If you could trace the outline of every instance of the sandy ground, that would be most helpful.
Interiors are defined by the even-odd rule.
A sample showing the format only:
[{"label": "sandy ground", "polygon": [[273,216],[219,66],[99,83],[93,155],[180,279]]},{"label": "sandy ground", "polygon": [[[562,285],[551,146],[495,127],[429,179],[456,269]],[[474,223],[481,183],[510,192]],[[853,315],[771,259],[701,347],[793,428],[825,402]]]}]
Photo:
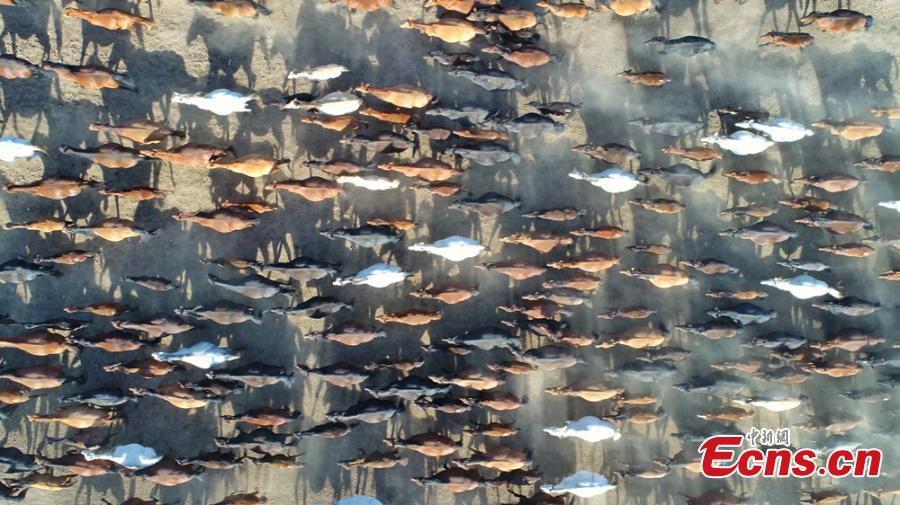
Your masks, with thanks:
[{"label": "sandy ground", "polygon": [[[653,384],[623,381],[630,394],[657,394],[668,418],[650,427],[623,425],[623,440],[593,445],[547,437],[540,428],[588,415],[609,414],[611,406],[543,395],[544,387],[602,378],[603,371],[633,359],[635,351],[580,350],[589,366],[512,378],[504,388],[528,400],[523,409],[499,416],[523,429],[512,445],[530,448],[547,483],[584,469],[605,473],[677,453],[682,447],[666,434],[702,425],[692,414],[718,401],[672,390],[670,384],[707,370],[710,362],[742,356],[741,341],[779,328],[819,339],[846,325],[895,336],[897,291],[873,275],[897,266],[897,254],[882,246],[871,258],[853,259],[820,255],[814,247],[862,236],[838,237],[790,223],[794,214],[785,210],[771,219],[800,232],[800,237],[773,248],[716,236],[718,230],[738,225],[718,217],[719,210],[744,202],[773,202],[784,195],[810,193],[796,184],[746,186],[718,176],[686,191],[655,184],[616,198],[565,176],[573,168],[595,171],[599,165],[568,150],[574,144],[618,142],[642,151],[642,166],[662,166],[676,162],[659,151],[675,139],[649,134],[626,122],[640,116],[709,118],[708,134],[719,126],[713,108],[731,106],[765,110],[806,123],[823,118],[867,117],[869,107],[896,105],[898,3],[880,0],[856,1],[851,6],[876,18],[871,30],[846,36],[814,32],[816,44],[802,51],[756,46],[757,35],[772,30],[794,30],[803,12],[838,8],[835,1],[672,1],[666,11],[627,18],[595,12],[586,20],[543,20],[540,45],[559,55],[559,61],[536,71],[499,65],[531,83],[524,93],[490,93],[426,64],[421,55],[443,44],[397,26],[406,18],[433,17],[416,3],[402,0],[392,9],[367,14],[312,0],[266,2],[273,15],[250,21],[228,21],[175,0],[144,3],[86,1],[85,8],[115,6],[155,17],[158,26],[128,34],[111,33],[63,16],[58,2],[31,0],[29,8],[0,8],[4,51],[28,59],[102,64],[127,70],[141,93],[87,91],[50,79],[2,81],[3,136],[18,136],[54,150],[62,144],[92,146],[105,141],[86,129],[90,122],[152,116],[188,132],[190,141],[234,146],[238,153],[266,153],[295,159],[339,157],[373,158],[337,145],[339,135],[300,122],[298,113],[268,108],[224,118],[170,102],[171,93],[227,89],[256,92],[267,99],[310,89],[284,78],[290,69],[335,62],[353,71],[316,91],[347,89],[361,81],[383,86],[418,82],[447,106],[480,105],[514,116],[526,112],[530,100],[566,100],[583,104],[563,134],[512,144],[524,157],[523,164],[470,168],[461,180],[475,195],[494,190],[522,200],[525,211],[569,205],[589,212],[576,225],[614,223],[633,231],[619,242],[585,243],[541,256],[526,248],[501,244],[497,236],[527,229],[564,232],[572,223],[530,222],[514,212],[490,221],[447,209],[448,200],[404,190],[379,194],[351,188],[335,201],[316,204],[263,191],[264,181],[149,162],[127,171],[107,170],[61,154],[2,165],[2,183],[25,183],[50,174],[80,175],[123,185],[149,184],[170,191],[164,199],[135,205],[90,192],[60,203],[22,195],[0,194],[0,222],[17,222],[55,214],[83,224],[108,216],[130,218],[159,233],[148,241],[113,243],[20,231],[2,232],[0,260],[48,254],[75,247],[101,252],[92,262],[63,269],[64,277],[0,288],[0,310],[21,321],[62,317],[61,307],[117,299],[137,308],[135,318],[223,299],[248,302],[207,284],[205,274],[230,275],[198,261],[202,257],[244,256],[276,261],[302,254],[337,263],[349,274],[381,259],[390,259],[415,275],[400,288],[335,288],[326,281],[302,287],[302,299],[319,292],[355,301],[354,319],[369,320],[378,313],[425,305],[403,295],[413,288],[452,280],[479,285],[479,299],[444,309],[445,317],[424,329],[389,327],[389,338],[357,348],[302,341],[301,334],[325,323],[267,317],[264,324],[221,327],[211,324],[173,339],[170,349],[210,339],[245,349],[245,362],[328,364],[340,359],[358,363],[395,354],[417,355],[418,345],[499,320],[494,308],[538,287],[540,281],[509,283],[503,276],[473,269],[474,259],[456,265],[405,249],[407,244],[456,234],[472,236],[491,248],[481,258],[555,259],[590,249],[623,257],[623,266],[650,265],[657,260],[625,250],[630,243],[669,243],[675,258],[717,257],[743,269],[739,279],[699,277],[700,289],[658,290],[610,271],[594,297],[595,311],[579,308],[569,323],[578,330],[614,333],[630,326],[627,321],[601,321],[592,314],[602,308],[641,304],[660,308],[656,321],[667,326],[706,319],[702,312],[717,304],[701,294],[707,289],[754,285],[757,280],[788,273],[773,263],[785,255],[823,258],[836,269],[827,279],[855,296],[881,302],[885,309],[862,319],[835,318],[777,291],[759,304],[779,310],[779,318],[732,341],[705,341],[676,332],[669,343],[694,351],[675,377]],[[503,490],[482,490],[457,497],[416,487],[408,477],[426,475],[441,465],[412,454],[410,466],[372,473],[340,471],[335,462],[380,447],[384,436],[440,429],[458,437],[465,422],[490,417],[481,411],[454,417],[413,408],[386,425],[365,425],[340,440],[305,440],[296,449],[307,465],[299,471],[250,466],[230,471],[209,471],[203,478],[175,488],[159,488],[144,480],[113,477],[83,479],[64,492],[29,491],[25,504],[98,504],[100,498],[158,497],[165,503],[214,503],[231,492],[258,490],[273,503],[329,503],[336,498],[364,492],[388,504],[516,501]],[[365,396],[309,379],[246,393],[215,407],[184,412],[152,398],[126,409],[127,423],[111,430],[111,445],[136,442],[185,458],[213,448],[212,438],[236,433],[217,416],[261,405],[288,405],[303,412],[302,428],[322,422],[325,412],[350,406]],[[836,397],[837,390],[870,386],[878,376],[869,369],[853,379],[814,378],[793,390],[810,396],[811,403],[785,416],[760,415],[739,427],[787,426],[836,412],[857,412],[869,421],[851,436],[888,451],[886,468],[896,470],[896,399],[883,405],[857,404]],[[832,170],[859,172],[848,165],[863,158],[900,152],[894,133],[852,143],[818,130],[814,137],[749,157],[726,156],[719,168],[766,168],[789,178]],[[259,195],[283,207],[252,230],[226,235],[172,221],[172,212],[206,210],[234,195]],[[678,469],[661,481],[629,480],[595,503],[673,504],[718,484]],[[898,198],[895,175],[869,172],[859,189],[827,197],[838,207],[867,217],[881,235],[897,237],[897,214],[874,203]],[[353,224],[372,217],[411,218],[421,224],[399,244],[372,251],[318,236],[317,229]],[[752,503],[798,504],[799,490],[839,487],[855,494],[890,481],[731,481],[732,489],[753,494]],[[59,449],[42,441],[66,430],[26,423],[24,412],[55,410],[58,392],[19,407],[3,425],[3,444],[57,456]],[[102,373],[101,364],[136,359],[88,351],[64,363],[88,379],[84,387],[145,385],[142,380]],[[643,42],[655,35],[675,36],[704,35],[719,44],[714,53],[693,58],[657,54]],[[624,201],[634,196],[677,198],[688,208],[676,217],[633,211]],[[661,89],[638,88],[614,76],[625,68],[665,70],[673,80]],[[121,281],[122,275],[160,275],[181,282],[185,288],[167,294],[139,291]],[[429,355],[428,372],[481,366],[502,354],[478,353],[458,359]],[[56,361],[4,350],[6,366]],[[795,429],[795,446],[816,447],[816,439]],[[252,303],[260,309],[288,303],[287,297]],[[276,177],[308,176],[296,163]],[[423,144],[411,160],[441,148]],[[466,452],[484,442],[465,438]],[[681,140],[692,146],[704,131]],[[764,383],[750,382],[756,392],[768,390]],[[91,331],[109,329],[99,318]],[[384,385],[392,379],[383,373],[374,381]],[[200,371],[188,370],[183,377],[201,378]]]}]

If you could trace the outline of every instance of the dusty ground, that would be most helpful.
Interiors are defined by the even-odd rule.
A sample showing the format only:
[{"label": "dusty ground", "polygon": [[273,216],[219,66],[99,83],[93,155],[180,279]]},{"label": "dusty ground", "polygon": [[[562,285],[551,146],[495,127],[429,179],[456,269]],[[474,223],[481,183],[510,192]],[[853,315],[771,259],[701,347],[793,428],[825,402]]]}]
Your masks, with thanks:
[{"label": "dusty ground", "polygon": [[[262,152],[295,159],[356,156],[337,144],[338,135],[300,122],[297,113],[261,108],[225,119],[170,102],[171,92],[209,91],[218,87],[256,92],[267,99],[308,89],[284,78],[290,69],[334,62],[353,69],[326,89],[346,89],[362,81],[382,86],[415,82],[431,90],[444,106],[481,105],[518,116],[531,100],[569,100],[584,105],[563,134],[514,145],[526,160],[520,166],[472,167],[461,180],[476,195],[493,190],[521,199],[526,210],[569,205],[588,210],[581,224],[617,223],[633,232],[616,243],[581,243],[569,255],[587,248],[622,256],[625,267],[656,262],[623,249],[633,243],[663,242],[673,247],[673,259],[715,256],[743,269],[738,282],[700,278],[701,289],[662,291],[609,272],[594,301],[596,309],[641,304],[660,307],[658,322],[667,325],[701,321],[715,303],[701,295],[705,289],[744,285],[787,272],[773,265],[776,257],[822,257],[836,269],[828,279],[849,293],[885,305],[877,314],[856,320],[837,319],[779,292],[760,304],[780,311],[780,318],[742,337],[783,329],[818,338],[850,325],[893,336],[898,292],[873,275],[897,266],[897,254],[883,247],[866,260],[819,256],[814,246],[849,240],[791,224],[792,212],[783,211],[772,220],[799,230],[802,236],[773,249],[715,235],[733,224],[719,219],[717,211],[740,203],[770,201],[807,190],[789,184],[749,187],[718,176],[684,192],[656,185],[617,198],[564,176],[574,166],[593,172],[597,165],[567,149],[581,142],[629,144],[643,153],[642,166],[665,166],[675,161],[658,151],[673,139],[645,133],[626,121],[641,116],[664,117],[673,113],[710,119],[709,134],[719,125],[711,109],[725,105],[766,110],[807,124],[821,118],[868,117],[868,107],[896,105],[898,3],[880,0],[856,1],[850,6],[876,18],[870,31],[846,35],[815,33],[816,45],[802,51],[756,46],[757,35],[772,30],[794,31],[803,12],[838,8],[835,1],[673,1],[666,11],[627,18],[595,12],[586,20],[544,19],[540,45],[559,55],[559,62],[537,70],[510,70],[531,83],[525,93],[489,93],[423,62],[421,54],[442,44],[398,27],[402,19],[434,15],[408,0],[389,10],[367,14],[312,0],[266,2],[273,15],[251,21],[227,21],[176,0],[143,3],[86,1],[86,8],[115,6],[155,17],[155,29],[116,35],[63,16],[58,2],[32,0],[30,8],[0,8],[4,51],[31,60],[96,63],[128,70],[141,93],[87,91],[49,79],[2,81],[3,136],[18,136],[54,150],[62,144],[95,146],[103,140],[87,130],[89,122],[151,116],[187,131],[191,141],[234,146],[238,153]],[[0,260],[48,254],[74,247],[101,251],[94,262],[65,268],[65,277],[0,288],[0,311],[22,321],[61,317],[61,307],[116,299],[138,308],[137,317],[232,297],[208,284],[201,256],[240,256],[276,260],[302,254],[341,264],[347,274],[387,257],[415,275],[400,288],[334,288],[327,282],[302,288],[303,299],[318,290],[355,302],[357,320],[411,306],[403,294],[426,283],[453,280],[477,284],[482,294],[476,301],[445,308],[445,318],[423,330],[392,328],[387,339],[357,349],[302,341],[300,334],[323,324],[267,317],[263,326],[205,327],[175,339],[172,348],[212,339],[245,349],[247,362],[327,364],[341,359],[359,363],[391,354],[418,355],[418,344],[497,321],[495,307],[535,288],[539,281],[510,284],[501,276],[405,251],[404,245],[454,234],[470,236],[491,247],[483,258],[540,257],[526,248],[501,244],[496,237],[533,226],[514,212],[488,222],[446,208],[448,199],[431,199],[408,189],[388,194],[350,189],[334,203],[312,204],[263,192],[264,181],[149,162],[127,171],[106,170],[71,157],[57,154],[2,166],[2,183],[25,183],[50,174],[80,175],[125,184],[150,184],[171,192],[163,200],[135,205],[89,193],[58,203],[21,195],[0,194],[0,222],[17,222],[55,214],[82,223],[116,215],[161,231],[147,242],[109,243],[22,231],[2,232]],[[415,407],[388,425],[363,426],[341,440],[303,440],[295,452],[305,455],[306,468],[296,471],[250,466],[233,471],[215,471],[178,488],[157,488],[147,481],[115,477],[84,479],[64,492],[29,491],[25,504],[98,504],[100,498],[158,497],[165,503],[213,503],[231,492],[259,490],[273,503],[326,503],[361,491],[389,504],[516,501],[505,492],[491,489],[457,497],[416,488],[407,478],[428,474],[439,466],[414,454],[410,466],[371,474],[340,471],[334,462],[380,447],[385,435],[418,433],[436,427],[458,436],[465,419],[486,420],[485,413],[435,418]],[[626,436],[619,442],[592,445],[549,438],[540,429],[585,415],[609,413],[610,407],[544,396],[543,388],[582,379],[601,379],[601,371],[630,360],[637,352],[581,350],[590,366],[511,379],[506,388],[529,401],[521,410],[500,416],[523,429],[515,444],[531,448],[547,483],[584,468],[603,473],[676,453],[681,446],[665,434],[698,425],[692,413],[716,401],[671,390],[669,384],[705,370],[708,362],[741,356],[740,342],[710,342],[675,334],[671,343],[695,351],[676,377],[653,385],[625,381],[629,392],[658,394],[669,418],[649,428],[625,426]],[[137,442],[183,458],[212,448],[212,438],[235,432],[217,416],[265,404],[290,406],[303,412],[302,428],[318,424],[328,410],[346,408],[364,395],[310,380],[248,392],[223,405],[186,413],[150,398],[127,410],[127,423],[112,430],[112,444]],[[748,158],[726,157],[720,168],[767,168],[789,178],[837,169],[857,173],[849,164],[881,153],[900,154],[897,134],[851,143],[818,130],[814,137]],[[815,416],[846,410],[867,416],[868,426],[852,436],[889,451],[887,469],[896,471],[896,401],[874,406],[835,399],[838,388],[869,387],[877,376],[870,370],[853,379],[814,378],[796,388],[813,399],[802,411]],[[172,212],[206,210],[236,194],[259,195],[283,206],[252,230],[225,236],[171,220]],[[317,230],[375,217],[412,218],[422,224],[401,243],[375,252],[319,237]],[[883,236],[898,236],[896,213],[873,205],[898,198],[895,174],[866,173],[867,185],[829,198],[840,208],[866,216]],[[675,503],[715,485],[677,469],[662,481],[629,481],[595,503]],[[3,444],[55,455],[42,439],[64,431],[26,423],[23,413],[56,409],[56,392],[20,407],[3,425]],[[850,491],[890,484],[874,482],[732,482],[733,489],[754,493],[753,503],[797,504],[798,489],[841,487]],[[714,53],[690,59],[658,55],[643,42],[655,35],[675,36],[703,34],[719,44]],[[98,366],[121,358],[87,350],[66,364],[88,377],[86,387],[138,384],[141,380],[103,373]],[[674,218],[633,211],[624,201],[643,192],[649,197],[675,196],[688,210]],[[164,294],[136,290],[120,281],[122,275],[160,275],[181,281],[185,289]],[[664,70],[674,79],[662,89],[637,88],[615,77],[624,68]],[[616,332],[629,322],[604,322],[580,308],[570,324],[585,331]],[[739,426],[784,426],[806,422],[799,413],[758,417]],[[7,366],[54,361],[3,351]],[[451,370],[455,359],[429,357],[428,371]],[[492,356],[484,353],[458,360],[458,365],[481,366]],[[814,438],[795,430],[796,446],[816,447]],[[277,177],[306,177],[306,170],[295,164]],[[542,223],[536,228],[549,231],[570,229],[567,223]],[[281,297],[253,305],[263,308],[289,302]],[[566,254],[556,250],[541,260]]]}]

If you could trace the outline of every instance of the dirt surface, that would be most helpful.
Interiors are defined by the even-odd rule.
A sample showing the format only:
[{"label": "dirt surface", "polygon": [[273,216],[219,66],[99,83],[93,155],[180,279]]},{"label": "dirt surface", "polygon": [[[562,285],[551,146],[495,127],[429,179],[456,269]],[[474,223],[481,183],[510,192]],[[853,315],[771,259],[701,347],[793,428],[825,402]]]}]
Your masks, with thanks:
[{"label": "dirt surface", "polygon": [[[116,215],[158,232],[148,240],[114,243],[63,234],[2,231],[0,261],[78,248],[100,252],[89,263],[59,267],[64,276],[0,287],[0,311],[21,322],[63,317],[62,307],[117,300],[132,306],[134,319],[229,298],[264,310],[324,293],[354,303],[353,313],[322,320],[266,316],[262,325],[219,326],[209,322],[186,334],[164,340],[167,350],[211,340],[242,351],[244,364],[256,361],[292,368],[297,363],[320,366],[340,360],[360,364],[390,355],[419,356],[421,345],[504,319],[495,308],[540,287],[540,280],[517,281],[472,267],[479,261],[518,258],[544,262],[590,250],[620,256],[622,268],[714,256],[742,269],[741,277],[712,277],[692,272],[700,287],[663,290],[608,270],[593,300],[594,308],[577,307],[568,324],[582,332],[619,333],[634,322],[596,319],[597,311],[643,304],[659,309],[653,321],[673,331],[668,344],[693,351],[675,376],[653,383],[620,381],[631,395],[655,394],[667,417],[646,427],[622,423],[623,439],[594,444],[548,437],[540,428],[589,415],[610,415],[615,406],[545,395],[544,388],[583,381],[609,381],[602,374],[642,354],[635,350],[580,348],[586,366],[510,377],[503,388],[528,401],[520,410],[495,415],[479,409],[460,415],[433,414],[414,406],[387,424],[363,425],[341,440],[303,439],[292,453],[302,454],[305,467],[297,470],[252,465],[216,472],[172,489],[142,479],[114,476],[79,479],[73,487],[56,493],[30,489],[24,504],[89,504],[152,496],[166,503],[212,504],[233,492],[258,490],[274,504],[330,502],[362,492],[389,504],[516,502],[504,488],[489,488],[458,496],[413,485],[409,477],[430,475],[446,463],[411,453],[409,466],[368,472],[340,470],[335,462],[384,447],[381,439],[437,429],[464,440],[464,455],[486,441],[461,435],[465,423],[500,418],[522,429],[510,445],[530,449],[546,484],[578,470],[592,470],[612,478],[616,470],[677,454],[683,446],[668,434],[704,426],[693,414],[721,403],[720,399],[673,390],[670,385],[709,371],[709,363],[756,353],[740,345],[757,335],[781,329],[819,340],[845,326],[859,327],[895,340],[897,289],[875,275],[897,267],[897,252],[883,245],[867,259],[845,258],[817,252],[817,246],[854,241],[875,234],[898,237],[897,213],[874,203],[899,198],[896,175],[852,168],[854,161],[900,151],[895,132],[853,143],[816,128],[815,136],[744,158],[726,154],[718,169],[762,168],[781,175],[786,182],[752,187],[717,175],[690,189],[670,188],[658,181],[617,197],[566,176],[570,170],[600,171],[601,164],[569,150],[576,144],[618,142],[640,150],[643,167],[667,166],[679,161],[659,151],[671,143],[690,146],[719,128],[716,106],[761,110],[808,124],[823,118],[869,118],[871,106],[896,106],[899,4],[882,0],[854,1],[851,7],[874,17],[874,25],[866,32],[832,35],[807,26],[817,41],[806,50],[757,46],[757,36],[771,30],[796,31],[799,15],[838,8],[835,1],[673,1],[662,11],[627,17],[593,11],[585,21],[543,17],[539,45],[559,56],[556,62],[534,70],[482,58],[530,83],[525,91],[489,93],[426,62],[421,56],[431,49],[463,50],[398,26],[407,18],[434,18],[419,3],[401,0],[393,8],[368,14],[314,0],[265,2],[273,14],[251,20],[228,20],[179,0],[140,2],[81,2],[84,8],[118,7],[156,19],[155,28],[115,34],[63,15],[59,2],[28,0],[26,7],[0,7],[4,51],[29,60],[104,65],[129,73],[140,92],[83,90],[53,77],[2,81],[2,136],[17,136],[49,149],[52,154],[0,165],[2,184],[21,184],[54,174],[86,177],[122,186],[151,185],[168,191],[163,199],[134,204],[90,191],[59,203],[26,195],[0,194],[0,223],[58,216],[83,224]],[[478,105],[514,117],[530,111],[528,101],[566,100],[583,105],[562,134],[509,143],[524,158],[520,165],[470,166],[460,181],[476,196],[493,190],[521,200],[523,212],[568,205],[588,212],[575,223],[535,222],[513,212],[492,220],[446,208],[450,200],[413,191],[405,178],[399,191],[375,192],[349,187],[337,200],[317,203],[263,190],[267,179],[306,178],[311,172],[296,162],[309,158],[388,159],[337,144],[340,134],[299,122],[300,113],[261,105],[291,92],[346,90],[363,81],[379,87],[412,82],[432,91],[442,106]],[[181,458],[214,449],[213,437],[234,435],[236,427],[218,416],[263,405],[290,406],[304,417],[281,432],[322,423],[326,412],[347,407],[368,396],[298,375],[295,385],[253,389],[208,408],[186,411],[149,397],[125,409],[126,422],[109,430],[110,446],[135,442]],[[90,122],[127,120],[150,116],[186,132],[190,141],[233,147],[238,154],[261,153],[295,160],[265,180],[147,161],[129,170],[109,170],[57,152],[59,145],[92,146],[116,139],[88,131]],[[758,280],[792,274],[774,263],[788,256],[826,260],[835,271],[822,279],[859,298],[880,302],[884,309],[863,318],[835,317],[777,290],[757,304],[780,311],[778,318],[728,341],[712,341],[673,330],[674,325],[707,320],[702,311],[730,303],[704,297],[706,289],[759,288]],[[784,209],[770,219],[801,234],[772,248],[716,235],[719,230],[753,222],[719,217],[725,207],[815,193],[790,180],[832,169],[865,176],[867,182],[851,192],[824,195],[838,208],[864,216],[876,230],[842,237],[792,223],[800,213]],[[209,285],[206,275],[238,276],[199,261],[206,257],[245,257],[267,261],[286,260],[301,254],[337,264],[348,275],[382,259],[413,273],[405,283],[384,289],[332,286],[329,278],[301,286],[296,297],[252,301]],[[849,411],[867,419],[850,437],[886,451],[886,470],[896,471],[896,399],[880,404],[856,403],[836,396],[840,390],[869,387],[890,373],[867,368],[851,380],[816,376],[798,386],[777,387],[748,378],[749,392],[784,390],[809,396],[805,406],[782,415],[762,412],[738,428],[796,426],[816,418]],[[29,424],[23,414],[56,410],[59,395],[96,387],[155,386],[176,381],[172,376],[150,381],[103,372],[100,365],[139,358],[143,352],[114,355],[91,349],[58,361],[3,349],[4,368],[56,362],[86,379],[22,404],[2,423],[3,445],[56,456],[63,450],[43,440],[66,433],[65,427]],[[437,306],[407,297],[409,290],[450,281],[478,285],[478,299],[443,308],[444,318],[425,327],[387,326],[388,338],[358,347],[304,341],[303,334],[343,320],[373,321],[379,313]],[[675,504],[720,484],[675,467],[664,480],[618,479],[618,489],[592,503]],[[173,212],[207,210],[237,195],[262,197],[280,207],[251,230],[224,235],[170,218]],[[799,503],[799,490],[839,487],[854,495],[853,503],[869,503],[860,490],[889,486],[891,480],[729,481],[734,492],[752,495],[751,503]],[[498,236],[531,229],[557,232],[598,224],[616,224],[631,231],[619,241],[586,241],[542,255],[524,247],[500,243]],[[369,250],[318,235],[321,229],[360,224],[373,217],[414,219],[419,225],[399,243]],[[219,87],[262,96],[251,112],[222,117],[171,102],[172,92],[205,92]],[[405,248],[416,241],[430,242],[455,234],[474,238],[490,248],[478,258],[456,264]],[[651,134],[627,122],[638,117],[664,118],[678,115],[708,121],[705,130],[677,139]],[[644,42],[653,36],[677,37],[694,34],[716,41],[714,52],[690,58],[659,54]],[[480,367],[508,356],[503,350],[460,357],[428,355],[426,372]],[[330,63],[344,64],[352,72],[318,87],[285,79],[289,70]],[[628,68],[665,71],[673,80],[659,89],[628,84],[614,74]],[[672,217],[635,209],[625,201],[634,198],[676,198],[688,207]],[[179,282],[183,288],[163,294],[122,282],[123,275],[159,275]],[[674,251],[660,260],[624,249],[634,243],[665,243]],[[452,142],[425,144],[393,158],[411,160],[436,154]],[[795,447],[816,447],[823,435],[794,430]],[[89,335],[110,329],[107,319],[93,317]],[[203,372],[189,367],[176,380],[200,380]],[[394,377],[382,372],[372,382],[386,385]],[[531,335],[524,340],[530,348],[547,342]]]}]

